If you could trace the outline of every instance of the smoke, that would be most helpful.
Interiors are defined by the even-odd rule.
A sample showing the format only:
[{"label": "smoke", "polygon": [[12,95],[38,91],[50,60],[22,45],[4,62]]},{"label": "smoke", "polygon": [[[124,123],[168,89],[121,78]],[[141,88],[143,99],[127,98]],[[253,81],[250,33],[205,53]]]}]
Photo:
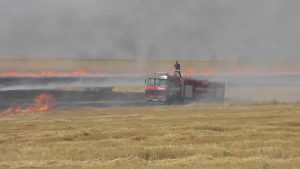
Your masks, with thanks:
[{"label": "smoke", "polygon": [[125,86],[143,86],[144,82],[143,78],[133,78],[135,77],[119,78],[121,77],[116,78],[110,77],[112,78],[66,78],[68,77],[60,78],[54,78],[56,77],[48,78],[42,78],[44,77],[36,78],[29,78],[20,77],[16,78],[0,78],[0,82],[3,82],[0,86],[0,92],[5,91],[19,91],[23,90],[24,91],[29,90],[27,91],[36,90],[46,90],[44,91],[53,90],[84,90],[89,89],[106,87]]},{"label": "smoke", "polygon": [[300,26],[298,18],[300,5],[300,1],[270,0],[256,0],[250,1],[242,0],[166,0],[162,1],[156,0],[59,0],[25,0],[0,0],[0,57],[78,57],[83,58],[87,57],[102,58],[139,58],[141,67],[147,58],[162,58],[207,59],[217,60],[236,59],[282,59],[299,57],[300,51],[298,47],[300,43],[298,30]]},{"label": "smoke", "polygon": [[[133,72],[138,72],[145,69],[153,71],[171,71],[173,62],[170,67],[160,66],[152,67],[148,65],[152,58],[161,59],[184,60],[236,60],[244,67],[254,69],[257,61],[265,61],[263,66],[264,70],[270,67],[271,71],[276,70],[276,66],[271,66],[274,60],[294,60],[299,58],[300,52],[300,36],[298,32],[300,25],[298,17],[300,13],[300,1],[269,0],[175,0],[65,0],[0,0],[0,58],[106,58],[133,58],[137,60]],[[267,77],[243,77],[236,79],[229,77],[223,77],[215,80],[221,80],[235,87],[246,87],[237,91],[226,92],[229,97],[246,99],[275,98],[283,98],[287,100],[297,97],[284,92],[278,94],[278,83],[285,91],[284,85],[295,87],[291,93],[297,93],[299,89],[294,86],[300,83],[291,79]],[[119,85],[140,85],[143,79],[133,81],[124,79],[103,79],[96,81],[89,81],[81,79],[62,83],[58,82],[36,83],[20,82],[7,86],[1,86],[1,91],[12,90],[57,89],[67,86],[100,87]],[[59,69],[70,69],[81,65],[71,61],[65,61]],[[27,70],[26,66],[9,65],[9,68]],[[260,92],[246,92],[255,91],[256,86],[262,86]],[[261,97],[260,93],[267,93],[267,97]],[[272,91],[268,90],[267,85],[274,87]],[[199,67],[203,65],[192,65]],[[189,69],[186,65],[185,70]]]},{"label": "smoke", "polygon": [[23,90],[24,91],[29,90],[27,91],[36,90],[76,90],[84,90],[94,88],[110,87],[119,86],[142,86],[144,81],[143,78],[137,78],[131,77],[123,78],[119,77],[113,78],[114,77],[108,78],[66,78],[68,77],[62,78],[53,78],[55,77],[49,78],[30,78],[20,77],[18,78],[0,78],[0,91],[19,91]]}]

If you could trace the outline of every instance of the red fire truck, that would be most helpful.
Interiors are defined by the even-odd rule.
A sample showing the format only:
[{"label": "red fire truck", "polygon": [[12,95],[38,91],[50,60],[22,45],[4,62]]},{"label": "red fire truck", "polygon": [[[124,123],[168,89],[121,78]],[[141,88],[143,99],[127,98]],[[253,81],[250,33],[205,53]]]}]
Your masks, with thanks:
[{"label": "red fire truck", "polygon": [[185,77],[180,77],[175,74],[171,75],[167,73],[155,73],[155,74],[148,76],[145,82],[146,86],[145,92],[147,101],[150,102],[170,103],[179,102],[202,101],[207,102],[223,102],[225,93],[225,83],[221,82],[213,82],[205,80],[201,80]]}]

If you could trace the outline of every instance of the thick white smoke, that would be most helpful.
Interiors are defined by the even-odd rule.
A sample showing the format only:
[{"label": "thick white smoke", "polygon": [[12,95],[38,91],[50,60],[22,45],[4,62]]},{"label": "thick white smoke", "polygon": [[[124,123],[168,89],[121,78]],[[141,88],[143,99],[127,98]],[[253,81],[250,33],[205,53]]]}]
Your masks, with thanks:
[{"label": "thick white smoke", "polygon": [[299,29],[300,23],[298,18],[300,5],[300,1],[270,0],[185,0],[97,0],[45,0],[41,1],[31,0],[22,1],[18,0],[1,0],[0,5],[0,57],[95,57],[142,58],[141,65],[144,58],[174,58],[181,57],[192,59],[274,59],[296,58],[300,55],[299,44]]}]

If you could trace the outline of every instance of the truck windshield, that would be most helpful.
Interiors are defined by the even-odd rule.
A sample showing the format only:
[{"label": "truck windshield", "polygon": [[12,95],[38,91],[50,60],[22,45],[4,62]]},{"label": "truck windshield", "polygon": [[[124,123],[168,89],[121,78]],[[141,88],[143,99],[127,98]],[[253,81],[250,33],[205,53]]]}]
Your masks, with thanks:
[{"label": "truck windshield", "polygon": [[150,86],[158,86],[167,85],[167,80],[165,79],[151,78],[149,78],[148,81],[147,85]]}]

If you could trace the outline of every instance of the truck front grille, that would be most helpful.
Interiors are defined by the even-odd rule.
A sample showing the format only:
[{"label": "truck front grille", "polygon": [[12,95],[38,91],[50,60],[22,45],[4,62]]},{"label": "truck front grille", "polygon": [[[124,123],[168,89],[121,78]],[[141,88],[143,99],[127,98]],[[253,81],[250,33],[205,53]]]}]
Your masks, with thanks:
[{"label": "truck front grille", "polygon": [[167,93],[164,91],[152,90],[148,90],[147,92],[146,90],[146,95],[164,95]]}]

